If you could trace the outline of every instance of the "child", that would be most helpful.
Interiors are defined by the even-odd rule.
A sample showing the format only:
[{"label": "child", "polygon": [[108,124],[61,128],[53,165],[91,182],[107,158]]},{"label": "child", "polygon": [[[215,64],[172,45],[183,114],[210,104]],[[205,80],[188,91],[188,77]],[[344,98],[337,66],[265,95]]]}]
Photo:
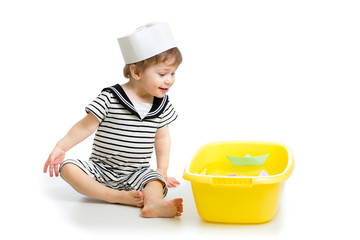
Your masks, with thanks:
[{"label": "child", "polygon": [[[167,177],[170,147],[170,138],[168,124],[175,120],[177,115],[166,94],[174,82],[175,71],[182,61],[181,53],[177,48],[169,26],[165,23],[156,23],[143,26],[130,35],[118,39],[125,62],[124,75],[130,80],[125,84],[105,88],[97,98],[86,107],[87,115],[73,126],[67,134],[58,142],[44,165],[44,174],[49,169],[50,176],[61,174],[62,178],[72,186],[78,192],[87,196],[109,202],[136,206],[142,208],[141,217],[171,217],[180,216],[183,210],[182,199],[165,200],[167,186],[174,187],[179,183],[176,179]],[[92,153],[89,161],[69,159],[64,161],[65,153],[74,146],[92,134],[97,129],[94,140]],[[150,169],[149,162],[155,145],[157,167],[156,171]]]}]

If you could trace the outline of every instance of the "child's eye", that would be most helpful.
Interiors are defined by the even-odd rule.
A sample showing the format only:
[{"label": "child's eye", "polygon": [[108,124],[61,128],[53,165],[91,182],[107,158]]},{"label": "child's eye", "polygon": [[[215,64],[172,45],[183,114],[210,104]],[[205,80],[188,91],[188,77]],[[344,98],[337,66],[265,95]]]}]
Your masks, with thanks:
[{"label": "child's eye", "polygon": [[167,74],[164,73],[159,73],[160,76],[163,77]]}]

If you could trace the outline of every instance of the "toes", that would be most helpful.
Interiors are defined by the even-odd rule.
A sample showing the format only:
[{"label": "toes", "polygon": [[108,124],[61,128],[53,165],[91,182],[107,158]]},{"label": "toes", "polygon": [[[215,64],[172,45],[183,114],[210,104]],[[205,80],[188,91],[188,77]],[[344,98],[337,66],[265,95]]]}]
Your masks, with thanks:
[{"label": "toes", "polygon": [[143,193],[140,191],[133,191],[135,192],[134,197],[141,200],[143,199]]},{"label": "toes", "polygon": [[178,208],[182,208],[183,204],[181,203],[183,203],[183,199],[181,198],[177,198],[179,199],[175,199],[175,206]]},{"label": "toes", "polygon": [[133,203],[129,205],[133,205],[138,207],[142,207],[144,206],[143,197],[143,193],[140,191],[139,191],[134,190],[129,192],[130,202],[131,202]]},{"label": "toes", "polygon": [[137,206],[142,207],[144,206],[143,199],[143,193],[141,191],[137,191],[136,194]]},{"label": "toes", "polygon": [[140,191],[138,191],[138,195],[143,202],[143,193]]},{"label": "toes", "polygon": [[179,199],[175,199],[175,201],[174,201],[177,212],[176,211],[176,216],[181,216],[181,215],[183,211],[183,206],[182,202],[183,204],[183,199],[181,198],[177,198]]}]

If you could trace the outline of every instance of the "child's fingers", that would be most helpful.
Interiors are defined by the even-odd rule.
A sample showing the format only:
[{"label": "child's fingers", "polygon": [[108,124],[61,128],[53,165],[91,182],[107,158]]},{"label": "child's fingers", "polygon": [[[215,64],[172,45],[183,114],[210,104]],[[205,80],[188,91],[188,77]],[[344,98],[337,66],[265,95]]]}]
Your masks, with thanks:
[{"label": "child's fingers", "polygon": [[49,170],[50,177],[53,177],[54,166],[51,164],[50,163]]},{"label": "child's fingers", "polygon": [[55,172],[55,176],[58,177],[59,175],[59,169],[57,163],[54,168]]},{"label": "child's fingers", "polygon": [[175,187],[179,184],[181,183],[179,182],[175,179],[176,178],[171,177],[167,179],[167,183],[168,187]]},{"label": "child's fingers", "polygon": [[178,182],[174,177],[169,178],[169,180],[174,184],[180,184],[179,180]]},{"label": "child's fingers", "polygon": [[50,154],[46,162],[45,161],[43,172],[46,173],[47,171],[47,170],[53,161],[54,159],[53,154]]},{"label": "child's fingers", "polygon": [[46,173],[48,168],[48,163],[47,161],[44,165],[44,167],[43,172]]}]

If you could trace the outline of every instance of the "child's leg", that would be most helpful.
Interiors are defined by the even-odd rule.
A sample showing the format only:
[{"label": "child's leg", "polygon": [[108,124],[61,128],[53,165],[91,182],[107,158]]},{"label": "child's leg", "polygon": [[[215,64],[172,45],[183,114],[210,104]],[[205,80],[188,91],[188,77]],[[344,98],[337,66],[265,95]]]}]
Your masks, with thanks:
[{"label": "child's leg", "polygon": [[183,211],[182,198],[179,198],[168,201],[163,199],[163,186],[161,182],[157,180],[155,180],[146,184],[145,188],[143,189],[144,203],[144,207],[141,212],[142,217],[171,217],[180,216]]},{"label": "child's leg", "polygon": [[141,191],[121,191],[109,188],[93,179],[77,166],[75,164],[67,163],[60,168],[60,173],[63,179],[67,182],[78,192],[89,197],[97,199],[106,201],[112,203],[117,203],[136,206],[141,208],[143,205],[143,195]]}]

